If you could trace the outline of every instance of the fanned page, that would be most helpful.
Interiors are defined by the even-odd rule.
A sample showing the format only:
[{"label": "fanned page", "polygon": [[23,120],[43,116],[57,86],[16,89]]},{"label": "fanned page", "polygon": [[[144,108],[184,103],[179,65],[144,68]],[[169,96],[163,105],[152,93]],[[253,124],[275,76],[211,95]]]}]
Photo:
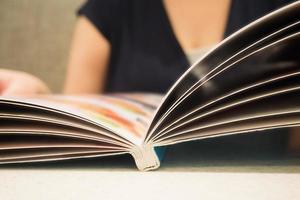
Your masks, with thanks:
[{"label": "fanned page", "polygon": [[243,28],[225,40],[191,67],[175,84],[164,98],[148,131],[146,142],[158,147],[187,141],[240,133],[249,133],[262,130],[300,126],[300,84],[299,80],[300,66],[300,0],[263,17]]},{"label": "fanned page", "polygon": [[[148,132],[147,137],[147,141],[149,141],[172,121],[182,115],[183,110],[185,113],[190,112],[190,107],[192,106],[196,107],[199,98],[206,102],[206,94],[210,94],[212,90],[220,85],[215,85],[212,89],[211,79],[216,76],[222,76],[221,72],[225,70],[257,50],[262,48],[290,34],[299,32],[299,13],[300,2],[298,1],[269,14],[259,19],[244,27],[227,38],[201,58],[188,69],[170,89],[159,107]],[[196,99],[190,98],[191,94],[199,97]],[[203,90],[200,94],[194,91],[197,90]],[[224,77],[222,84],[227,82]],[[200,73],[204,71],[205,73]],[[234,75],[239,76],[239,74]]]},{"label": "fanned page", "polygon": [[161,100],[161,96],[152,94],[121,94],[82,96],[60,96],[54,95],[23,97],[0,98],[0,163],[10,163],[42,161],[103,156],[120,154],[125,153],[131,153],[133,149],[142,144],[144,140],[146,131],[155,109],[157,105]]}]

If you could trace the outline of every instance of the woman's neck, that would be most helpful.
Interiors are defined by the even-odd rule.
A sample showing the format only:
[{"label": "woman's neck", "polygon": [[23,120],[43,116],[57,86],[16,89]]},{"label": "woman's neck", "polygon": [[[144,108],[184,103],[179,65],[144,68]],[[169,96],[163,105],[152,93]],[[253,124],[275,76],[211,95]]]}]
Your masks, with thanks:
[{"label": "woman's neck", "polygon": [[222,40],[226,26],[227,22],[228,14],[230,10],[230,0],[212,0],[208,1],[200,0],[163,0],[165,8],[169,18],[172,28],[177,39],[182,48],[185,52],[197,48],[205,46],[210,46],[217,43]]}]

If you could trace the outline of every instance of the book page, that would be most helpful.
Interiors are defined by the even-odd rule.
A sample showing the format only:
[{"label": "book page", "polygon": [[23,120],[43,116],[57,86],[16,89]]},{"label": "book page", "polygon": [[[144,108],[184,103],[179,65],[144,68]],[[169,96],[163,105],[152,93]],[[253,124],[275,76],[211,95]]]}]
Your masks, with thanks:
[{"label": "book page", "polygon": [[137,93],[132,95],[128,94],[97,95],[76,96],[48,95],[28,97],[1,98],[0,101],[15,101],[33,105],[46,107],[52,109],[59,110],[91,121],[96,123],[100,126],[119,135],[135,144],[141,144],[144,138],[152,116],[161,97],[159,95],[151,94],[141,94]]},{"label": "book page", "polygon": [[124,154],[129,152],[124,151],[108,149],[86,148],[80,148],[41,148],[27,149],[25,152],[23,149],[7,150],[0,151],[0,164],[19,163],[33,162],[54,161],[70,159],[83,158],[87,158],[107,156]]},{"label": "book page", "polygon": [[205,137],[209,135],[213,135],[232,134],[236,132],[246,132],[249,130],[264,130],[268,128],[295,126],[300,123],[300,106],[299,102],[300,98],[299,93],[300,87],[295,86],[294,88],[284,89],[279,91],[275,91],[265,95],[257,96],[251,99],[247,99],[243,102],[233,103],[215,112],[209,113],[200,120],[194,123],[189,124],[186,128],[182,127],[166,137],[160,140],[165,142],[168,140],[170,142],[175,140],[180,141],[187,139]]},{"label": "book page", "polygon": [[[300,3],[296,2],[269,14],[251,23],[233,34],[224,40],[217,46],[201,58],[200,58],[198,62],[193,65],[182,75],[172,87],[164,98],[152,122],[147,135],[147,141],[151,140],[151,137],[157,133],[157,129],[162,128],[169,122],[165,120],[168,116],[171,120],[175,117],[170,115],[175,108],[181,111],[178,105],[182,103],[198,87],[210,77],[216,75],[221,70],[228,65],[228,62],[231,62],[244,54],[249,54],[247,52],[252,49],[254,44],[256,45],[265,38],[282,29],[299,22],[298,16]],[[212,92],[208,88],[205,92]],[[199,71],[205,71],[206,73],[199,73]],[[201,89],[205,89],[203,85]]]},{"label": "book page", "polygon": [[[228,68],[208,82],[206,83],[216,86],[209,91],[205,92],[205,87],[200,87],[198,91],[196,91],[189,96],[187,101],[183,102],[178,108],[177,112],[173,112],[172,123],[169,123],[168,127],[161,130],[161,133],[156,133],[156,137],[162,137],[162,132],[166,133],[168,131],[198,118],[205,110],[210,108],[205,105],[225,96],[240,88],[244,88],[245,90],[241,98],[249,95],[248,86],[255,85],[255,82],[259,82],[268,81],[275,78],[289,74],[293,74],[299,72],[299,58],[298,54],[295,50],[300,39],[299,34],[292,34],[267,46],[255,51],[242,60]],[[276,86],[277,87],[284,86],[284,81],[271,83],[265,86],[264,92],[266,93]],[[178,116],[177,120],[174,115]],[[296,76],[295,80],[299,80]],[[224,105],[220,104],[221,108]]]}]

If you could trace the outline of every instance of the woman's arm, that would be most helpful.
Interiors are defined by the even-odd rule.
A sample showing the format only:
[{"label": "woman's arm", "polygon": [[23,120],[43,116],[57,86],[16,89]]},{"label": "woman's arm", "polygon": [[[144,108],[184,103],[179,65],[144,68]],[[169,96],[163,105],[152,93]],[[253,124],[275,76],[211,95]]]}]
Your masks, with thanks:
[{"label": "woman's arm", "polygon": [[102,35],[86,17],[80,16],[78,19],[74,34],[70,52],[69,60],[67,68],[67,73],[64,88],[64,93],[69,94],[78,94],[99,93],[103,92],[105,85],[105,79],[108,66],[109,59],[110,53],[110,45],[106,38]]}]

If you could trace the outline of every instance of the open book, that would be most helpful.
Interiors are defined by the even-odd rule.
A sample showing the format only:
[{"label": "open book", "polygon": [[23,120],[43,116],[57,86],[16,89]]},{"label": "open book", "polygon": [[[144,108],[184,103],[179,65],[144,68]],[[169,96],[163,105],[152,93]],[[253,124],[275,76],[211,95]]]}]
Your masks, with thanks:
[{"label": "open book", "polygon": [[172,87],[165,96],[161,96],[153,94],[121,94],[82,96],[67,96],[51,95],[45,96],[0,98],[0,164],[16,163],[110,156],[129,153],[134,157],[137,167],[144,171],[158,168],[160,164],[159,154],[161,147],[189,141],[222,136],[233,134],[250,133],[254,131],[287,127],[299,126],[300,120],[300,0],[265,16],[243,28],[227,38],[188,69]]}]

